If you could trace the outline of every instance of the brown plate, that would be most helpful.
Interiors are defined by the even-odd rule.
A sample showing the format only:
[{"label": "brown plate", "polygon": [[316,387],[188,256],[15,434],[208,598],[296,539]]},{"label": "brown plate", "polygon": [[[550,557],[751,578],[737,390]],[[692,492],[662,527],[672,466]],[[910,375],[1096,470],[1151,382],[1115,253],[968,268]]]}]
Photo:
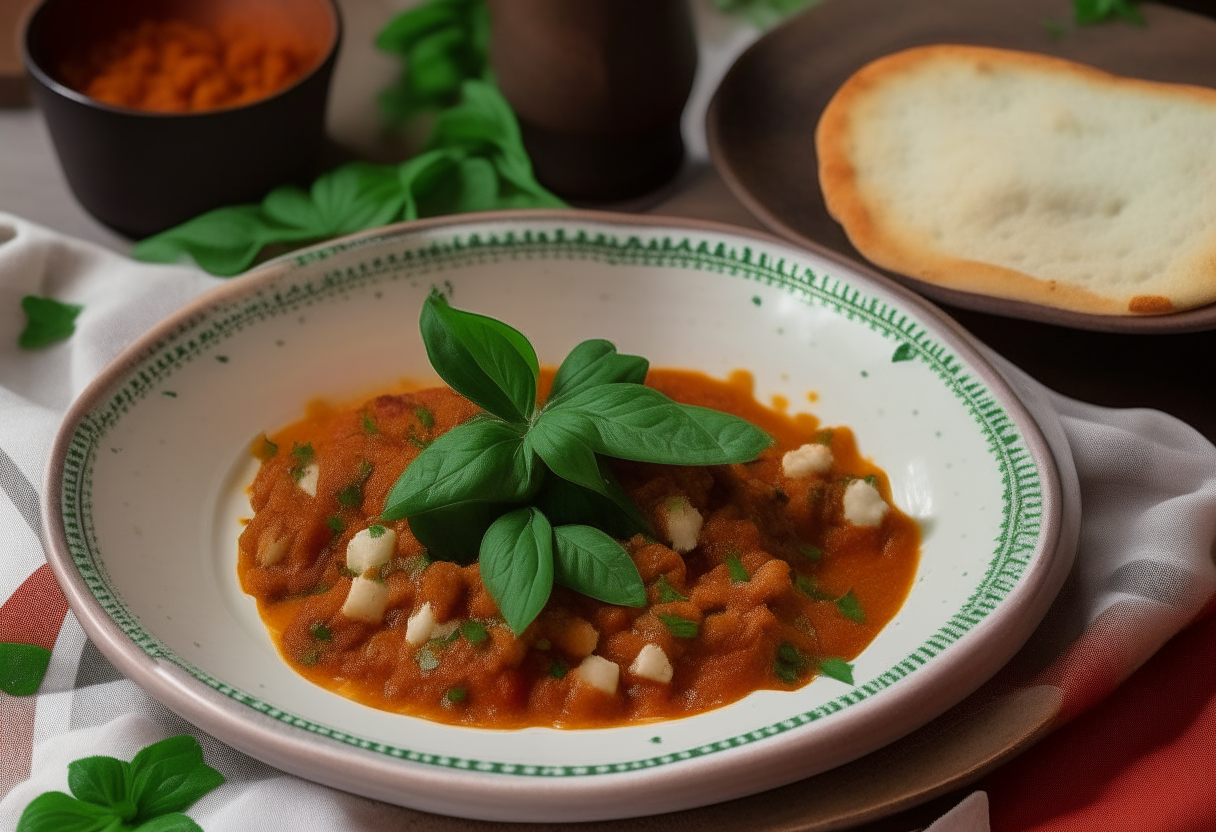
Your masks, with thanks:
[{"label": "brown plate", "polygon": [[[1147,26],[1116,22],[1078,28],[1069,23],[1073,5],[1067,0],[936,0],[932,3],[909,3],[902,0],[828,0],[822,5],[792,19],[758,40],[730,69],[712,100],[707,117],[709,148],[714,163],[733,193],[769,228],[799,243],[814,242],[862,260],[838,223],[827,212],[818,181],[813,135],[821,113],[834,92],[855,70],[883,55],[913,46],[935,43],[961,43],[1011,48],[1068,58],[1126,76],[1216,87],[1216,20],[1150,3],[1140,4]],[[1086,330],[1134,333],[1173,333],[1216,329],[1216,304],[1164,316],[1112,316],[1087,314],[944,288],[897,273],[884,272],[918,292],[952,306]]]}]

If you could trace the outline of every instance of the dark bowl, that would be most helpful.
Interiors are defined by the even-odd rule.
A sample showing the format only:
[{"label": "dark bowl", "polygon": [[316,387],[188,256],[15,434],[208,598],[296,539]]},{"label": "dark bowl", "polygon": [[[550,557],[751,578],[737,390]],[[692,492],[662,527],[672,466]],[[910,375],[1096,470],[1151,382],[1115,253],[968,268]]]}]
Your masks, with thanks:
[{"label": "dark bowl", "polygon": [[[258,201],[275,186],[311,177],[321,148],[329,84],[341,37],[341,18],[332,0],[47,0],[32,14],[23,39],[24,57],[36,103],[45,117],[59,159],[72,192],[90,214],[120,233],[138,240],[222,205]],[[102,103],[67,85],[63,79],[64,62],[83,55],[91,46],[143,19],[175,19],[207,24],[225,11],[271,16],[289,26],[321,56],[316,64],[292,84],[267,97],[240,106],[185,113],[152,112]]]}]

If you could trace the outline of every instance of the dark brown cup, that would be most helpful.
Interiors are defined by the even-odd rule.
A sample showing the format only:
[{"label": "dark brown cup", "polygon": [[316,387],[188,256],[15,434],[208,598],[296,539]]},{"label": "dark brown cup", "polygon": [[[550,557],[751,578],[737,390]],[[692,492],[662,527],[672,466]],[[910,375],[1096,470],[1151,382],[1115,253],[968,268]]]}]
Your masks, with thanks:
[{"label": "dark brown cup", "polygon": [[493,24],[489,58],[498,85],[516,113],[537,180],[564,198],[585,203],[616,201],[640,196],[659,188],[676,174],[683,160],[681,115],[692,86],[698,58],[691,13],[684,0],[489,0]]},{"label": "dark brown cup", "polygon": [[[31,16],[23,41],[25,65],[31,77],[34,97],[44,116],[68,184],[83,207],[98,220],[122,234],[138,240],[223,205],[257,201],[278,184],[310,178],[322,145],[329,83],[341,38],[341,21],[334,0],[45,0]],[[65,60],[115,32],[144,19],[179,19],[206,24],[228,9],[270,13],[289,21],[322,57],[307,74],[276,94],[241,106],[190,113],[160,113],[115,106],[92,99],[64,83],[59,69]]]}]

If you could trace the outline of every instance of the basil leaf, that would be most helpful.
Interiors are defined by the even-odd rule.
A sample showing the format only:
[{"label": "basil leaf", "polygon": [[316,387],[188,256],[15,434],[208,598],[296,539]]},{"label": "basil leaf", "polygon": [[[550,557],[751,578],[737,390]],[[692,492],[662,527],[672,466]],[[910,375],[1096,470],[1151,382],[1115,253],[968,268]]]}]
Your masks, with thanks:
[{"label": "basil leaf", "polygon": [[476,418],[441,435],[407,466],[388,495],[381,519],[396,520],[437,509],[469,502],[521,502],[532,496],[539,487],[542,471],[525,445],[519,428],[494,419]]},{"label": "basil leaf", "polygon": [[605,479],[607,495],[600,494],[559,477],[547,477],[534,502],[555,525],[591,525],[602,529],[614,537],[625,539],[639,533],[652,534],[653,530],[617,481],[610,468],[600,460],[601,472]]},{"label": "basil leaf", "polygon": [[258,204],[225,207],[213,210],[137,243],[132,251],[132,256],[142,261],[176,263],[190,257],[202,268],[212,274],[231,277],[247,268],[267,244],[274,242],[290,242],[308,239],[308,232],[285,227],[269,219]]},{"label": "basil leaf", "polygon": [[51,651],[41,646],[9,642],[2,642],[0,646],[0,689],[11,696],[28,696],[37,692],[45,676],[51,657]]},{"label": "basil leaf", "polygon": [[146,821],[137,827],[133,832],[203,832],[202,828],[194,821],[185,814],[177,813],[169,813]]},{"label": "basil leaf", "polygon": [[587,596],[608,603],[634,607],[645,606],[646,592],[638,570],[626,551],[619,543],[600,530],[586,525],[563,525],[554,528],[555,547],[554,574],[555,581]]},{"label": "basil leaf", "polygon": [[115,813],[127,819],[135,815],[135,804],[130,800],[131,778],[130,763],[107,756],[94,756],[70,762],[68,766],[68,779],[69,789],[76,798],[97,805],[112,809]]},{"label": "basil leaf", "polygon": [[433,291],[423,305],[420,324],[424,343],[432,366],[451,387],[482,408],[507,421],[522,423],[527,422],[535,409],[539,364],[534,350],[522,333],[492,318],[452,308],[439,291]]},{"label": "basil leaf", "polygon": [[470,563],[477,558],[483,536],[492,523],[512,507],[507,503],[469,502],[416,514],[409,517],[408,523],[415,538],[425,546],[431,558],[453,561],[464,564]]},{"label": "basil leaf", "polygon": [[550,595],[553,582],[553,530],[545,516],[535,508],[524,507],[504,515],[494,522],[486,532],[480,547],[480,569],[482,581],[497,604],[509,626],[518,637],[540,612]]},{"label": "basil leaf", "polygon": [[533,428],[557,434],[572,434],[598,453],[623,459],[664,464],[709,465],[751,461],[773,442],[767,433],[741,418],[714,410],[677,403],[657,391],[639,385],[618,383],[596,386],[575,394],[543,412]]},{"label": "basil leaf", "polygon": [[563,397],[597,385],[609,383],[627,383],[642,384],[649,369],[649,361],[642,357],[616,353],[615,344],[603,339],[592,339],[578,344],[563,361],[554,378],[548,401],[550,405]]},{"label": "basil leaf", "polygon": [[866,617],[860,604],[851,589],[845,595],[835,601],[839,610],[845,617],[854,622],[859,623],[865,623]]},{"label": "basil leaf", "polygon": [[34,295],[25,295],[22,300],[21,304],[27,320],[26,326],[19,336],[18,344],[22,349],[33,350],[68,338],[75,332],[75,320],[85,307]]},{"label": "basil leaf", "polygon": [[201,747],[192,735],[178,735],[151,745],[137,753],[131,762],[132,787],[131,796],[138,810],[136,821],[146,821],[160,815],[183,811],[204,795],[224,783],[223,775],[204,763]]},{"label": "basil leaf", "polygon": [[18,821],[15,832],[101,832],[122,827],[122,820],[107,808],[84,802],[59,791],[51,791],[37,796],[25,807]]}]

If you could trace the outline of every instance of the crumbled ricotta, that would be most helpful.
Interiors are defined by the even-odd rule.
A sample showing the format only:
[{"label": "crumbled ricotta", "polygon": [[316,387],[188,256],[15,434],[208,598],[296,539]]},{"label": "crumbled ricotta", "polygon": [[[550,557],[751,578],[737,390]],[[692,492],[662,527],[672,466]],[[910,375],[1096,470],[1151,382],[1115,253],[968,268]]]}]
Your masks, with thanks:
[{"label": "crumbled ricotta", "polygon": [[673,668],[663,649],[654,643],[648,643],[639,652],[629,669],[630,674],[662,683],[669,683],[673,677]]},{"label": "crumbled ricotta", "polygon": [[876,527],[881,523],[889,508],[875,487],[865,480],[855,480],[846,488],[843,498],[844,517],[849,522],[860,527]]},{"label": "crumbled ricotta", "polygon": [[696,547],[699,534],[703,524],[703,518],[699,511],[683,498],[669,500],[666,506],[667,533],[674,550],[682,554],[689,552]]},{"label": "crumbled ricotta", "polygon": [[615,694],[618,686],[619,678],[619,666],[615,663],[596,655],[588,655],[573,672],[581,681],[610,695]]},{"label": "crumbled ricotta", "polygon": [[828,472],[833,464],[834,458],[831,450],[826,444],[808,443],[785,453],[782,458],[782,466],[784,475],[791,478],[802,478],[815,474],[820,474]]},{"label": "crumbled ricotta", "polygon": [[298,487],[310,496],[315,498],[316,494],[319,476],[319,464],[312,463],[303,468],[300,478],[297,481]]},{"label": "crumbled ricotta", "polygon": [[388,585],[360,577],[353,580],[351,588],[341,610],[347,617],[368,623],[377,624],[382,620],[389,598]]},{"label": "crumbled ricotta", "polygon": [[378,526],[382,533],[377,537],[373,537],[370,529],[362,529],[354,535],[348,544],[346,552],[346,564],[349,569],[361,574],[369,569],[381,567],[391,559],[396,543],[396,532],[390,528]]},{"label": "crumbled ricotta", "polygon": [[435,616],[431,604],[426,602],[408,619],[406,631],[406,640],[412,645],[417,646],[423,644],[430,639],[436,624]]}]

